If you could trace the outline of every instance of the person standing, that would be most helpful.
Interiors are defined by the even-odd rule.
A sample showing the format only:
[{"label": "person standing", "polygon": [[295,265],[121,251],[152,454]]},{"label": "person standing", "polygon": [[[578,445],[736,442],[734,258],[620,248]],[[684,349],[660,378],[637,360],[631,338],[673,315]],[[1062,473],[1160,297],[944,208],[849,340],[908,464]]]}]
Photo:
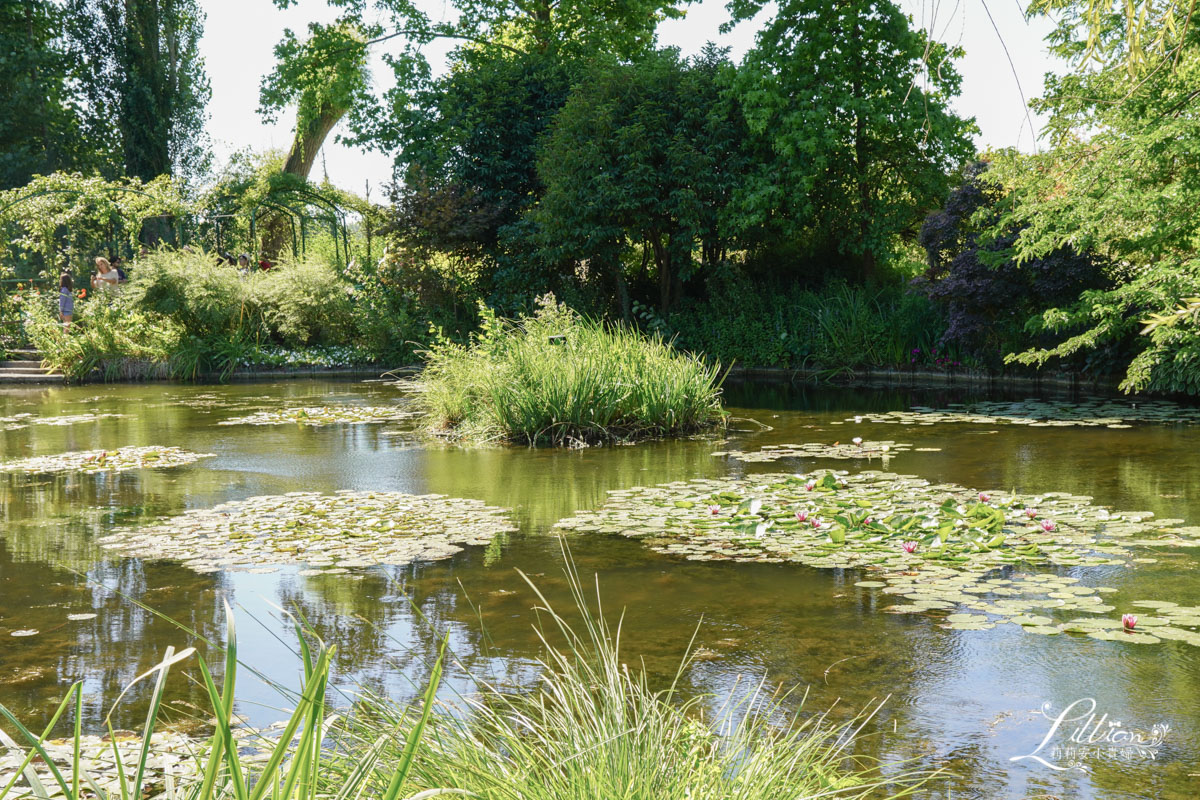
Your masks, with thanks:
[{"label": "person standing", "polygon": [[111,290],[115,288],[119,281],[119,276],[116,270],[112,268],[110,263],[105,257],[97,257],[94,262],[97,268],[97,273],[92,276],[91,283],[93,289],[102,289]]},{"label": "person standing", "polygon": [[73,281],[72,277],[69,273],[64,271],[60,277],[60,288],[58,301],[60,314],[64,332],[69,331],[72,323],[74,306]]}]

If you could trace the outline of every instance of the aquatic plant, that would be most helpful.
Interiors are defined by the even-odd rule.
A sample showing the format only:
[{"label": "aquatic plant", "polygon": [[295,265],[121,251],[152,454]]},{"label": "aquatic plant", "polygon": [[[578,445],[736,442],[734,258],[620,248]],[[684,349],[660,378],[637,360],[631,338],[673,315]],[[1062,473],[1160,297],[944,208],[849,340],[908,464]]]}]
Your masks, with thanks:
[{"label": "aquatic plant", "polygon": [[196,453],[175,447],[155,446],[125,447],[108,450],[78,451],[54,455],[39,456],[0,463],[0,472],[18,472],[31,474],[63,472],[119,472],[139,469],[176,467],[193,463],[203,458],[214,457],[212,453]]},{"label": "aquatic plant", "polygon": [[[741,798],[748,800],[908,797],[930,774],[882,768],[850,750],[882,703],[842,723],[820,714],[799,718],[789,694],[771,692],[764,680],[725,700],[714,716],[708,713],[709,696],[684,694],[679,687],[692,660],[685,655],[674,680],[664,690],[653,690],[644,671],[622,663],[620,635],[583,596],[582,583],[568,560],[568,580],[582,626],[574,629],[530,582],[542,608],[537,630],[544,647],[537,687],[516,692],[468,677],[474,690],[457,702],[437,698],[448,644],[444,638],[420,700],[408,706],[363,689],[352,708],[330,707],[330,676],[335,650],[296,624],[304,682],[287,700],[294,708],[286,719],[262,731],[244,727],[233,708],[239,661],[236,627],[229,611],[221,681],[193,648],[177,653],[169,647],[162,662],[133,682],[155,679],[146,720],[139,737],[119,736],[109,723],[107,741],[84,735],[82,725],[83,682],[74,684],[41,735],[33,733],[2,705],[0,713],[23,741],[17,743],[0,730],[10,760],[0,763],[0,799],[61,797],[68,800],[343,800],[362,797],[419,800],[441,796],[461,796],[494,800],[619,800],[625,798]],[[209,703],[213,733],[206,740],[165,733],[160,720],[169,670],[194,656]],[[65,742],[49,739],[60,720],[73,726]]]},{"label": "aquatic plant", "polygon": [[537,313],[508,323],[481,305],[482,328],[466,346],[442,338],[426,353],[426,368],[416,384],[418,402],[427,413],[428,428],[435,433],[465,440],[505,440],[529,444],[569,445],[690,434],[720,426],[723,422],[720,368],[679,352],[657,335],[646,337],[632,329],[590,321],[548,297],[541,300]]},{"label": "aquatic plant", "polygon": [[98,412],[82,414],[62,415],[46,417],[39,417],[29,412],[24,412],[5,417],[0,417],[0,425],[5,430],[15,430],[24,429],[34,425],[39,425],[59,427],[98,421],[99,420],[125,417],[127,415],[116,413]]},{"label": "aquatic plant", "polygon": [[[822,713],[799,719],[788,692],[773,693],[764,680],[716,698],[682,692],[693,658],[685,658],[664,690],[653,689],[644,671],[624,661],[619,622],[610,627],[596,598],[588,602],[577,574],[568,565],[569,585],[580,622],[573,626],[526,577],[544,616],[536,627],[543,647],[538,685],[527,692],[506,690],[485,682],[431,721],[410,777],[415,790],[451,786],[468,796],[493,800],[624,800],[628,798],[736,798],[751,800],[888,797],[910,793],[924,776],[900,772],[886,777],[867,760],[852,756],[850,748],[879,706],[839,724]],[[343,767],[325,775],[331,789],[356,768],[356,756],[376,737],[379,727],[404,730],[410,723],[388,699],[367,693],[357,713],[335,731],[336,750],[351,754]],[[391,763],[403,739],[379,753],[382,763]]]},{"label": "aquatic plant", "polygon": [[342,491],[332,495],[298,491],[280,496],[259,496],[163,518],[149,525],[119,529],[99,540],[101,546],[135,557],[177,559],[193,570],[204,572],[250,565],[304,564],[325,572],[383,564],[406,565],[416,561],[442,559],[461,551],[463,546],[489,544],[497,535],[516,530],[506,511],[475,500],[388,492]]},{"label": "aquatic plant", "polygon": [[404,421],[420,416],[420,412],[400,406],[363,406],[342,405],[336,406],[303,407],[263,410],[244,416],[220,421],[218,425],[272,425],[295,424],[318,426],[337,424],[354,424]]},{"label": "aquatic plant", "polygon": [[857,437],[849,445],[836,442],[829,444],[814,442],[799,444],[766,445],[756,451],[731,450],[713,452],[713,456],[721,456],[748,463],[766,463],[788,458],[814,458],[844,460],[853,459],[886,459],[895,453],[912,450],[912,444],[890,441],[865,441]]},{"label": "aquatic plant", "polygon": [[[357,797],[383,775],[382,788],[373,795],[386,800],[398,800],[407,783],[417,749],[433,709],[434,696],[440,682],[442,658],[435,663],[419,711],[412,720],[398,708],[397,712],[406,728],[377,729],[356,755],[358,769],[341,776],[337,793],[318,795],[318,786],[333,755],[324,742],[331,720],[327,715],[326,698],[334,649],[319,642],[315,653],[297,625],[304,679],[300,690],[291,700],[294,707],[284,724],[269,737],[241,727],[233,708],[238,667],[236,627],[227,606],[228,632],[222,680],[218,685],[206,661],[191,648],[178,652],[169,647],[158,665],[137,678],[114,703],[114,709],[133,685],[152,678],[155,684],[140,737],[119,736],[106,717],[107,737],[103,742],[82,733],[84,681],[74,683],[40,735],[28,730],[9,709],[0,704],[0,713],[23,741],[16,741],[0,730],[0,743],[15,754],[15,767],[0,769],[0,799],[61,797],[65,800],[140,800],[146,796],[175,800],[308,800],[321,796]],[[207,743],[162,732],[160,715],[170,668],[194,656],[209,700],[213,732]],[[53,741],[50,735],[70,707],[72,732],[66,743]],[[388,763],[378,762],[385,741],[402,737]]]},{"label": "aquatic plant", "polygon": [[928,424],[951,423],[998,424],[1005,423],[1035,427],[1102,426],[1117,429],[1131,427],[1130,423],[1200,424],[1200,409],[1163,400],[1120,401],[1116,400],[1088,399],[1068,402],[1062,401],[1028,399],[1020,401],[991,401],[949,405],[940,409],[924,406],[914,406],[908,411],[873,412],[864,416],[856,416],[845,421],[899,424]]},{"label": "aquatic plant", "polygon": [[1136,615],[1127,613],[1122,615],[1122,626],[1128,630],[1132,630],[1137,626],[1138,618]]},{"label": "aquatic plant", "polygon": [[[557,525],[567,531],[614,533],[641,540],[655,551],[692,560],[717,561],[793,562],[821,568],[859,568],[869,574],[859,585],[913,601],[885,609],[893,613],[934,613],[948,628],[980,630],[1008,621],[1036,634],[1080,633],[1106,640],[1121,623],[1111,618],[1081,616],[1058,623],[1050,617],[1029,613],[1036,610],[1100,615],[1116,610],[1100,596],[1114,589],[1076,585],[1080,578],[1037,571],[1055,568],[1129,564],[1147,559],[1134,556],[1134,547],[1200,547],[1200,527],[1183,525],[1183,520],[1155,520],[1150,512],[1117,512],[1091,503],[1091,498],[1051,492],[1029,499],[989,489],[987,503],[978,502],[979,491],[951,484],[933,484],[916,477],[869,471],[855,474],[829,471],[798,475],[767,474],[727,480],[701,480],[610,492],[609,502],[599,510],[581,512]],[[1184,607],[1167,601],[1147,600],[1134,603],[1158,610],[1157,616],[1141,620],[1151,631],[1122,637],[1124,642],[1153,643],[1169,639],[1200,646],[1200,608]],[[1040,522],[1025,514],[1034,505],[1055,517]],[[939,617],[959,606],[980,613]],[[720,516],[696,511],[712,503],[722,508]]]}]

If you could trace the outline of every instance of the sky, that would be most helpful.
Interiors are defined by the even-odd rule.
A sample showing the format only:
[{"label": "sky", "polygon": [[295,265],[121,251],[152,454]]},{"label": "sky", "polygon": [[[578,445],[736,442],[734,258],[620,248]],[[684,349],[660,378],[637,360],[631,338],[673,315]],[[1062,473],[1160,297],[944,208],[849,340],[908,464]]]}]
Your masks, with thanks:
[{"label": "sky", "polygon": [[[1026,22],[1018,0],[898,0],[918,28],[933,29],[938,40],[966,49],[959,66],[963,79],[963,92],[953,105],[958,114],[975,117],[981,132],[976,140],[980,147],[1017,147],[1026,152],[1036,147],[1035,131],[1040,131],[1040,121],[1026,112],[1026,101],[1041,94],[1044,73],[1062,68],[1046,51],[1043,39],[1052,26],[1044,19]],[[309,22],[333,18],[325,0],[301,0],[291,9],[279,10],[271,0],[199,0],[207,16],[201,47],[212,88],[209,129],[218,165],[239,149],[289,148],[294,112],[284,112],[274,124],[267,124],[257,112],[260,80],[274,67],[273,48],[287,27],[302,33]],[[685,54],[697,53],[709,40],[729,49],[736,61],[753,45],[756,26],[752,19],[724,35],[718,29],[729,17],[724,0],[702,0],[689,7],[685,19],[667,21],[659,27],[659,44],[677,47]],[[391,180],[391,157],[342,145],[329,138],[310,176],[318,180],[326,175],[337,186],[361,194],[370,186],[370,198],[381,201],[385,184]],[[372,68],[377,90],[387,88],[389,73],[380,60],[383,44],[375,46]],[[444,60],[449,44],[433,44],[426,51],[435,70]],[[449,6],[448,0],[417,0],[438,20]]]}]

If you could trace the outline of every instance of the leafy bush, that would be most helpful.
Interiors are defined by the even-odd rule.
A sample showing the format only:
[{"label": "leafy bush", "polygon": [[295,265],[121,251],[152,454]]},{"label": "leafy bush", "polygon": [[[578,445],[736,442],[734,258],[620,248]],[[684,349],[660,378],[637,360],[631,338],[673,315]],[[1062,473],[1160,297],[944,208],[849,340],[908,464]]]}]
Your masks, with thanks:
[{"label": "leafy bush", "polygon": [[1102,265],[1089,255],[1079,253],[1067,244],[1041,256],[1019,262],[1012,259],[1011,250],[1017,239],[1017,231],[996,228],[1002,196],[1000,187],[982,179],[987,164],[975,164],[967,172],[966,180],[951,193],[944,208],[927,216],[919,240],[927,252],[928,270],[914,285],[946,310],[948,325],[941,339],[941,345],[953,344],[992,367],[1000,364],[1004,353],[1030,346],[1029,335],[1037,330],[1024,327],[1027,319],[1049,307],[1073,301],[1085,290],[1103,287],[1105,280]]},{"label": "leafy bush", "polygon": [[171,355],[179,350],[185,338],[185,330],[171,318],[134,307],[127,298],[99,295],[85,301],[77,301],[74,321],[69,331],[64,331],[57,315],[56,296],[30,294],[24,298],[25,330],[32,344],[41,352],[45,365],[71,379],[83,378],[95,370],[102,371],[106,379],[164,377],[168,374]]},{"label": "leafy bush", "polygon": [[221,263],[214,254],[160,249],[139,260],[130,268],[130,281],[121,289],[131,306],[170,317],[178,323],[193,337],[206,338],[255,330],[262,323],[259,305],[249,283],[235,268]]},{"label": "leafy bush", "polygon": [[311,262],[284,263],[268,272],[254,272],[249,283],[249,292],[258,305],[267,327],[277,340],[289,347],[320,343],[325,344],[346,342],[354,332],[349,286],[330,265]]},{"label": "leafy bush", "polygon": [[721,424],[724,416],[721,406],[719,368],[677,352],[659,336],[646,337],[627,328],[588,321],[548,296],[539,300],[538,311],[511,324],[481,305],[482,327],[467,346],[442,338],[431,345],[419,387],[433,429],[454,436],[480,440],[501,439],[530,443],[563,444],[689,433]]}]

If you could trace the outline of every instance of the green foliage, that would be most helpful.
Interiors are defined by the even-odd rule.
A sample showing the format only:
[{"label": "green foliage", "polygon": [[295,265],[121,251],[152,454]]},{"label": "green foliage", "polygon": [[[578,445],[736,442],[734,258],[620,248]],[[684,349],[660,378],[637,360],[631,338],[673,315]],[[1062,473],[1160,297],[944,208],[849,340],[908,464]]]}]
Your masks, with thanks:
[{"label": "green foliage", "polygon": [[202,175],[208,163],[207,141],[204,133],[205,107],[211,92],[199,49],[204,17],[197,0],[66,0],[67,35],[79,65],[78,92],[87,107],[88,131],[99,141],[114,139],[125,174],[148,182],[161,175],[173,174],[182,180]]},{"label": "green foliage", "polygon": [[815,291],[792,286],[774,288],[725,273],[709,283],[710,300],[686,302],[664,322],[678,347],[748,367],[808,367],[830,375],[856,368],[905,368],[914,366],[942,368],[961,366],[961,359],[954,350],[941,347],[939,341],[946,324],[943,315],[924,297],[893,288],[871,288],[835,282]]},{"label": "green foliage", "polygon": [[80,277],[93,270],[92,259],[98,255],[117,255],[115,251],[123,247],[135,252],[141,245],[142,220],[160,215],[177,216],[186,213],[187,207],[178,184],[167,176],[160,176],[146,184],[135,178],[108,181],[96,176],[85,177],[77,174],[56,173],[37,177],[25,186],[0,193],[0,223],[7,232],[6,258],[21,266],[18,277],[55,279],[64,266]]},{"label": "green foliage", "polygon": [[329,265],[315,262],[294,262],[280,265],[268,272],[253,273],[248,282],[248,293],[258,305],[266,326],[284,345],[297,346],[320,343],[338,343],[352,340],[354,335],[350,286]]},{"label": "green foliage", "polygon": [[169,317],[136,308],[127,298],[102,295],[78,302],[70,331],[65,331],[57,316],[56,295],[30,294],[25,296],[23,304],[25,330],[35,348],[41,353],[46,366],[70,379],[81,379],[98,370],[106,380],[164,377],[170,372],[169,364],[172,354],[179,350],[184,341],[185,330]]},{"label": "green foliage", "polygon": [[[1200,257],[1200,172],[1195,168],[1191,145],[1200,134],[1200,119],[1195,106],[1200,68],[1200,34],[1193,28],[1178,34],[1176,53],[1145,75],[1130,76],[1125,59],[1138,46],[1118,17],[1107,18],[1100,44],[1105,65],[1047,79],[1047,93],[1036,108],[1048,114],[1053,149],[1027,157],[1011,152],[997,154],[989,174],[1009,195],[1009,202],[996,227],[1021,230],[1012,250],[1019,260],[1037,259],[1068,243],[1080,251],[1094,251],[1112,264],[1110,275],[1116,289],[1083,293],[1077,302],[1047,310],[1030,324],[1030,330],[1057,335],[1058,344],[1010,355],[1008,360],[1039,366],[1056,357],[1087,356],[1096,367],[1124,370],[1124,391],[1200,392],[1200,366],[1197,362],[1195,329],[1188,323],[1154,330],[1148,338],[1136,335],[1145,317],[1171,311],[1181,299],[1200,292],[1197,262]],[[1055,54],[1081,60],[1093,46],[1080,7],[1072,6],[1052,38]]]},{"label": "green foliage", "polygon": [[542,250],[548,257],[574,265],[583,262],[609,292],[627,294],[624,264],[635,245],[645,248],[655,264],[660,308],[666,312],[681,293],[681,285],[692,270],[693,251],[700,248],[702,267],[713,267],[731,248],[721,229],[721,216],[733,192],[744,178],[745,159],[741,150],[746,131],[738,107],[724,95],[736,71],[723,52],[710,47],[698,59],[682,60],[676,50],[658,51],[630,64],[600,67],[574,88],[540,151],[539,172],[547,190],[533,217],[538,224]]},{"label": "green foliage", "polygon": [[481,306],[482,327],[467,346],[443,338],[431,344],[419,386],[432,429],[449,435],[474,440],[503,439],[531,444],[548,443],[556,445],[682,434],[710,428],[722,422],[719,367],[679,353],[658,336],[646,337],[630,329],[591,322],[548,297],[540,299],[537,312],[510,324]]},{"label": "green foliage", "polygon": [[[952,62],[961,52],[930,40],[912,29],[906,16],[891,0],[862,0],[833,4],[819,0],[785,0],[760,32],[739,73],[736,86],[751,131],[765,156],[755,160],[753,176],[738,189],[736,223],[744,231],[760,230],[767,246],[782,243],[817,263],[836,258],[859,265],[859,275],[870,278],[897,233],[914,230],[928,210],[944,199],[952,172],[974,152],[969,136],[976,126],[951,112],[948,105],[962,84]],[[734,22],[753,18],[765,5],[757,0],[736,0],[730,5]]]},{"label": "green foliage", "polygon": [[67,21],[63,8],[50,0],[11,0],[0,4],[0,86],[5,87],[0,97],[0,190],[22,185],[36,174],[46,174],[65,169],[81,169],[99,164],[104,161],[94,143],[84,140],[82,120],[83,111],[67,85],[75,73],[75,61],[59,34]]}]

